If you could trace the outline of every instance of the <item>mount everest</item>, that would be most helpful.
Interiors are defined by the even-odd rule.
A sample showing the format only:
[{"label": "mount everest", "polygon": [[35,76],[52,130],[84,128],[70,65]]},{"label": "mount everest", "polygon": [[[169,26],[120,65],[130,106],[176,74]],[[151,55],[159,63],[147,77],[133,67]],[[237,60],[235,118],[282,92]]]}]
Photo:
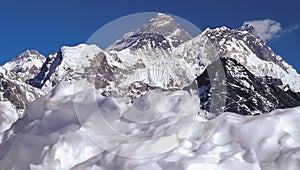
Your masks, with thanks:
[{"label": "mount everest", "polygon": [[[250,169],[281,169],[286,166],[288,157],[295,155],[294,162],[289,164],[290,167],[300,167],[300,161],[297,157],[300,141],[295,130],[297,126],[300,102],[300,76],[295,69],[272,51],[270,47],[251,33],[251,28],[230,29],[225,27],[213,29],[208,28],[196,37],[192,37],[171,17],[164,14],[159,14],[146,24],[126,34],[106,49],[101,49],[95,45],[80,44],[74,47],[63,47],[57,52],[46,58],[34,50],[26,51],[15,59],[0,67],[1,79],[1,122],[0,167],[6,169],[68,169],[72,168],[109,169],[141,169],[145,168],[166,169],[178,168],[183,169],[209,167],[222,169],[230,167],[246,167]],[[114,138],[108,137],[116,135],[106,127],[99,125],[102,119],[96,115],[103,114],[106,121],[121,134],[132,136],[134,140]],[[243,142],[256,126],[262,129],[253,140]],[[142,160],[131,160],[130,157],[142,157]],[[28,156],[18,155],[19,150]],[[148,156],[156,156],[152,162]],[[166,148],[166,143],[171,146]],[[104,144],[102,140],[110,144]],[[105,129],[106,133],[100,132]],[[98,108],[99,112],[94,113]]]}]

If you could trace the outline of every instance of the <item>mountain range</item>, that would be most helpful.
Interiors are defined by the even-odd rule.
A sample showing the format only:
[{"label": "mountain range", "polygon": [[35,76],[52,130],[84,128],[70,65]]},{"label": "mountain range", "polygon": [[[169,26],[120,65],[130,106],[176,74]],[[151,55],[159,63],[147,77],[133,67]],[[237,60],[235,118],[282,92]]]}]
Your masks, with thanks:
[{"label": "mountain range", "polygon": [[[0,128],[1,138],[3,142],[0,147],[13,146],[16,137],[10,134],[36,133],[40,134],[38,126],[50,133],[51,129],[58,129],[49,123],[43,124],[41,123],[49,121],[55,124],[51,117],[47,119],[47,114],[56,114],[56,111],[62,113],[65,108],[67,113],[74,109],[69,102],[70,96],[65,97],[65,92],[69,94],[70,86],[64,84],[86,81],[82,87],[88,88],[86,84],[93,86],[100,95],[101,101],[98,105],[105,103],[119,105],[120,113],[125,108],[134,107],[145,111],[145,101],[147,97],[153,105],[159,105],[154,101],[178,101],[168,97],[177,95],[179,90],[185,95],[190,94],[192,98],[186,98],[182,105],[195,112],[199,107],[198,114],[208,119],[222,119],[217,117],[230,112],[239,115],[253,115],[258,116],[267,114],[279,109],[295,108],[300,105],[300,76],[294,68],[281,57],[273,52],[268,45],[253,34],[253,28],[245,27],[234,29],[223,27],[212,29],[208,28],[194,38],[170,16],[160,13],[147,23],[127,33],[104,50],[95,45],[82,44],[72,47],[63,46],[56,52],[46,57],[34,50],[28,50],[9,62],[0,67]],[[79,123],[73,116],[61,118],[74,125],[75,130]],[[0,156],[0,164],[9,169],[13,163],[3,163],[6,158],[3,152]],[[138,113],[124,112],[127,122]],[[73,87],[74,95],[80,94],[81,87]],[[22,161],[16,168],[26,167],[30,165]],[[170,112],[176,112],[176,106],[169,103],[172,107]],[[103,98],[113,98],[108,102]],[[148,130],[146,134],[152,134],[152,130]],[[114,109],[106,108],[113,113]],[[59,134],[65,133],[60,129]],[[90,159],[86,164],[94,161]],[[149,92],[153,93],[152,99]]]},{"label": "mountain range", "polygon": [[[159,13],[158,15],[142,26],[127,33],[104,51],[95,45],[80,44],[74,47],[63,47],[57,52],[52,54],[47,58],[33,50],[27,50],[16,58],[1,67],[1,101],[11,102],[11,106],[20,116],[29,103],[47,93],[61,81],[67,79],[69,80],[87,78],[94,83],[97,89],[107,96],[121,97],[126,96],[133,100],[149,90],[171,90],[182,89],[196,80],[199,87],[193,89],[199,91],[199,96],[206,96],[201,98],[201,107],[208,111],[210,107],[217,115],[223,111],[234,112],[240,114],[258,114],[267,113],[275,109],[293,107],[300,105],[300,76],[292,66],[287,63],[279,56],[275,54],[267,44],[251,33],[251,28],[230,29],[225,27],[213,29],[207,29],[194,38],[187,32],[170,16]],[[225,94],[215,91],[210,76],[214,76],[212,72],[223,72],[224,76],[218,78]],[[210,106],[212,94],[225,102],[223,107]],[[215,62],[219,62],[218,68],[211,68],[216,66]],[[198,89],[206,89],[205,91]]]}]

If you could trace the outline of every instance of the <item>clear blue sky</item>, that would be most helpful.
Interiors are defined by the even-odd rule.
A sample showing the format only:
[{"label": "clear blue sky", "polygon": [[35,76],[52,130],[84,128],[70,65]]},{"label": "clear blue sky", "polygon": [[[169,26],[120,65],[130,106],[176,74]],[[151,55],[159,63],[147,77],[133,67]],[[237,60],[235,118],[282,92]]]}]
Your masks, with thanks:
[{"label": "clear blue sky", "polygon": [[[188,20],[202,30],[208,27],[212,28],[224,25],[233,28],[240,27],[244,21],[267,19],[271,19],[280,23],[283,29],[288,29],[300,24],[300,4],[299,0],[271,0],[265,1],[253,0],[249,1],[233,0],[219,0],[201,2],[200,0],[130,0],[55,0],[48,1],[34,0],[21,1],[14,0],[0,1],[0,65],[17,56],[17,55],[27,49],[35,49],[46,56],[56,51],[63,45],[74,45],[85,42],[96,30],[113,20],[126,15],[139,12],[160,12],[172,14]],[[290,31],[286,31],[279,37],[268,42],[275,52],[279,54],[300,72],[300,28]]]}]

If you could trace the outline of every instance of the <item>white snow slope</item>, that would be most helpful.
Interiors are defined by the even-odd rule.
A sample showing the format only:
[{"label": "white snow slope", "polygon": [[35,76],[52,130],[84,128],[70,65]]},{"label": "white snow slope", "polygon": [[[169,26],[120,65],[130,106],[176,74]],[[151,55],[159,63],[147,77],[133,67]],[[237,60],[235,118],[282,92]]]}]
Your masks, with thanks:
[{"label": "white snow slope", "polygon": [[198,109],[199,99],[185,91],[178,91],[162,93],[149,93],[135,101],[132,106],[127,105],[122,99],[105,98],[95,93],[91,85],[85,79],[71,84],[67,82],[62,82],[48,94],[30,105],[25,117],[19,120],[3,135],[3,139],[0,145],[0,169],[7,169],[122,169],[204,169],[273,169],[298,169],[300,165],[300,134],[298,130],[300,119],[300,107],[283,110],[278,110],[264,116],[242,116],[232,113],[225,113],[212,120],[205,120],[201,115],[206,113]]}]

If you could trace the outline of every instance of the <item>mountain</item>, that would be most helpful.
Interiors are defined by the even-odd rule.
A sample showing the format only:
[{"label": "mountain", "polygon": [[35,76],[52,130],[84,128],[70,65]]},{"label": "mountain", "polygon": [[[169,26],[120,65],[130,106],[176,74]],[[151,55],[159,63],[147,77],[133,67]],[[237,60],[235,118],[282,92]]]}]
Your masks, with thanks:
[{"label": "mountain", "polygon": [[221,57],[233,58],[243,65],[253,74],[258,77],[268,76],[275,79],[279,79],[283,82],[281,88],[289,87],[292,91],[299,92],[300,82],[299,80],[300,76],[294,68],[285,61],[279,55],[275,54],[269,46],[263,41],[244,28],[236,29],[230,29],[224,26],[219,28],[213,29],[208,28],[199,35],[191,40],[177,47],[176,54],[184,57],[186,61],[193,64],[197,58],[196,65],[191,65],[196,71],[197,76],[205,69],[205,67],[217,59]]},{"label": "mountain", "polygon": [[142,26],[131,31],[125,34],[122,38],[118,40],[107,48],[106,51],[113,51],[111,50],[120,51],[126,49],[134,50],[141,49],[145,50],[149,48],[152,50],[163,49],[164,51],[169,50],[191,39],[193,37],[188,33],[170,16],[166,15],[162,13],[159,13],[147,23]]},{"label": "mountain", "polygon": [[26,108],[30,105],[29,104],[46,93],[44,91],[31,86],[26,83],[26,80],[35,76],[39,72],[42,65],[45,60],[45,57],[34,50],[27,50],[21,54],[17,57],[0,67],[0,103],[1,107],[0,112],[0,121],[1,119],[0,128],[0,133],[1,133],[9,128],[11,124],[19,118],[24,116]]},{"label": "mountain", "polygon": [[33,50],[27,50],[21,54],[17,57],[6,63],[2,66],[0,68],[0,73],[2,73],[7,78],[24,82],[28,79],[34,77],[39,71],[39,70],[46,59],[46,58],[37,51]]},{"label": "mountain", "polygon": [[[119,40],[112,44],[106,51],[106,52],[95,46],[82,44],[74,47],[64,47],[57,53],[48,57],[39,74],[34,78],[29,80],[29,84],[35,87],[45,89],[51,89],[60,81],[65,77],[70,79],[72,77],[83,78],[85,77],[93,81],[95,85],[104,95],[125,96],[132,98],[136,98],[150,89],[178,89],[182,88],[194,80],[194,76],[188,70],[186,63],[182,62],[180,58],[174,57],[171,54],[175,47],[192,38],[174,19],[169,16],[162,14],[158,14],[146,24],[126,34]],[[78,63],[75,61],[81,61]]]},{"label": "mountain", "polygon": [[[93,84],[102,95],[114,97],[127,97],[129,103],[142,96],[148,91],[156,91],[160,92],[181,90],[198,91],[201,101],[200,105],[202,109],[218,114],[224,111],[229,111],[241,114],[261,114],[282,108],[299,106],[300,77],[294,68],[273,52],[267,44],[251,33],[251,28],[230,29],[225,27],[213,29],[207,29],[195,37],[191,37],[172,17],[159,13],[147,23],[127,33],[120,39],[104,50],[94,45],[81,44],[73,47],[64,46],[55,53],[46,58],[34,50],[27,50],[11,61],[0,67],[1,77],[1,101],[10,101],[12,108],[21,115],[32,101],[49,92],[63,80],[71,82],[82,79],[86,79]],[[193,85],[196,80],[199,88]],[[238,72],[233,70],[241,68]],[[217,72],[219,77],[214,77]]]},{"label": "mountain", "polygon": [[[127,33],[121,38],[107,48],[106,51],[115,59],[114,63],[119,63],[114,65],[114,78],[116,82],[115,86],[123,90],[117,90],[117,96],[125,96],[128,90],[130,98],[136,98],[149,90],[154,89],[162,90],[171,89],[181,89],[192,82],[195,77],[192,74],[187,67],[187,64],[178,57],[174,56],[172,53],[179,45],[184,43],[192,38],[190,34],[185,31],[172,17],[161,13],[158,13],[155,17],[145,24]],[[110,90],[115,87],[109,87]],[[112,93],[106,90],[105,90],[107,93]]]},{"label": "mountain", "polygon": [[[172,17],[159,13],[147,23],[127,33],[104,51],[96,46],[83,44],[73,47],[63,47],[56,53],[49,56],[36,76],[28,81],[29,85],[49,91],[64,79],[75,80],[86,78],[105,96],[120,97],[129,97],[131,102],[149,91],[163,91],[184,89],[191,87],[198,92],[201,99],[201,107],[209,112],[213,110],[218,114],[225,110],[241,114],[267,113],[275,109],[299,106],[300,76],[292,66],[287,63],[279,56],[275,54],[267,44],[251,33],[251,28],[230,29],[225,27],[213,29],[207,29],[193,39]],[[222,77],[217,78],[221,82],[214,82],[208,77],[214,75],[213,71],[217,71]],[[243,67],[240,71],[245,76],[239,76],[234,70]],[[197,79],[199,87],[189,86]],[[209,104],[218,100],[218,106]],[[214,68],[218,62],[219,72]],[[223,84],[215,90],[213,86]],[[231,67],[226,63],[232,63]],[[283,100],[282,96],[288,98]],[[207,75],[209,71],[211,75]]]},{"label": "mountain", "polygon": [[276,109],[282,109],[300,106],[300,95],[290,90],[285,92],[281,87],[282,83],[280,79],[276,79],[267,76],[263,77],[257,77],[247,70],[244,66],[234,59],[230,58],[221,58],[211,64],[205,69],[204,73],[197,77],[197,81],[199,89],[199,94],[201,101],[201,108],[217,115],[223,112],[231,112],[243,115],[261,114],[268,113]]},{"label": "mountain", "polygon": [[31,86],[26,83],[26,80],[35,76],[35,74],[39,73],[41,67],[46,58],[35,50],[27,50],[21,54],[17,57],[0,67],[0,78],[1,84],[0,89],[1,95],[1,101],[9,101],[16,110],[20,117],[29,104],[29,103],[33,101],[43,94],[44,92]]},{"label": "mountain", "polygon": [[218,49],[219,54],[225,57],[232,58],[236,60],[244,66],[253,74],[258,77],[264,77],[266,76],[271,77],[274,79],[280,79],[282,82],[281,88],[289,87],[292,91],[296,92],[300,92],[300,76],[294,68],[285,61],[279,55],[275,54],[269,46],[265,42],[261,40],[250,32],[244,29],[231,29],[224,27],[213,29],[206,29],[203,34],[207,36],[212,44]]},{"label": "mountain", "polygon": [[97,57],[95,56],[103,51],[100,48],[94,45],[81,44],[74,47],[69,47],[65,46],[60,49],[57,53],[51,54],[43,64],[38,74],[34,75],[36,76],[28,80],[28,84],[35,87],[49,91],[54,87],[61,81],[66,78],[67,79],[74,79],[73,75],[76,73],[81,74],[85,74],[85,69],[92,65],[93,65],[93,59]]}]

